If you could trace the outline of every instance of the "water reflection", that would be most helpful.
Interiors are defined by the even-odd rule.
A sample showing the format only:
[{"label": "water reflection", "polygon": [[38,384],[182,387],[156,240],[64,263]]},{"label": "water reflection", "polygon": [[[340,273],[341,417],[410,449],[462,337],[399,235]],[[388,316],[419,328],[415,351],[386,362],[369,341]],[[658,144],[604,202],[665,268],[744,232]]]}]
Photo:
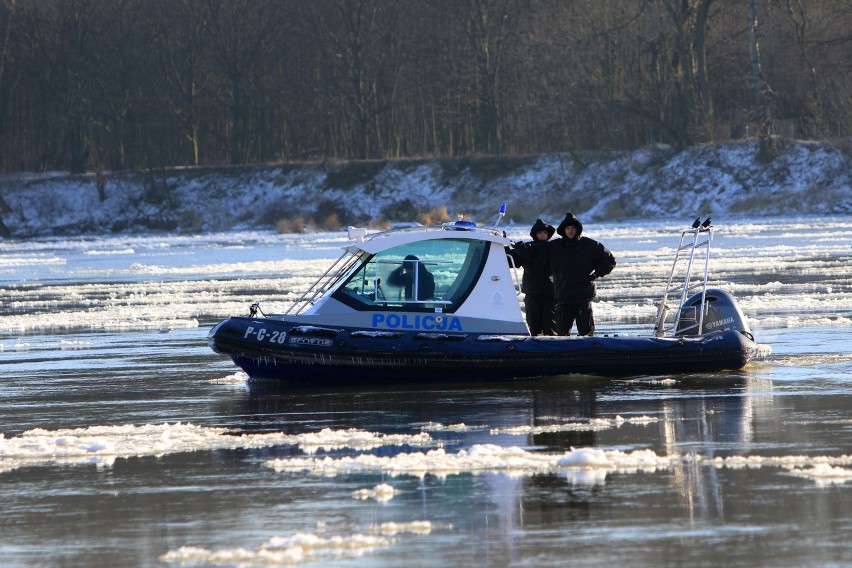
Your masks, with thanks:
[{"label": "water reflection", "polygon": [[[393,546],[352,561],[360,566],[562,565],[695,566],[852,566],[847,527],[852,503],[852,463],[833,464],[839,477],[827,480],[798,476],[780,466],[716,467],[687,457],[852,456],[852,372],[848,218],[824,230],[816,222],[795,233],[795,244],[765,223],[744,226],[741,232],[720,233],[713,277],[740,299],[761,342],[773,345],[773,355],[736,373],[592,381],[571,377],[518,384],[311,390],[216,382],[236,373],[230,361],[216,357],[206,346],[207,324],[228,313],[242,313],[258,295],[283,306],[287,289],[307,287],[323,255],[294,244],[284,255],[302,254],[294,261],[281,261],[281,236],[261,247],[223,250],[235,239],[229,234],[194,251],[192,262],[147,256],[131,267],[129,254],[104,264],[105,257],[57,251],[40,266],[9,265],[0,277],[6,311],[0,317],[0,430],[7,444],[33,428],[55,429],[178,423],[243,432],[301,434],[329,428],[407,434],[426,432],[451,455],[485,443],[555,457],[576,448],[626,452],[648,450],[672,463],[662,468],[557,468],[544,472],[472,472],[393,475],[379,470],[326,476],[308,471],[278,472],[264,465],[267,459],[307,455],[297,443],[257,448],[175,450],[167,454],[140,453],[152,440],[145,439],[110,462],[59,463],[47,452],[34,464],[0,472],[0,497],[8,514],[0,518],[3,566],[162,565],[161,555],[184,546],[253,550],[272,537],[324,531],[325,536],[366,532],[381,522],[427,519],[434,527],[428,536],[400,536]],[[671,258],[665,234],[652,243],[635,239],[637,228],[610,227],[606,240],[624,261],[601,290],[601,326],[642,331],[654,310],[647,293],[654,294]],[[367,450],[344,447],[318,453],[334,457],[372,454],[388,457],[432,448],[386,446]],[[396,493],[387,503],[353,498],[355,490],[390,484]],[[176,323],[197,321],[202,325],[181,330]]]},{"label": "water reflection", "polygon": [[[555,381],[536,383],[508,383],[504,386],[460,385],[442,385],[425,387],[368,389],[353,387],[317,390],[302,388],[289,389],[267,384],[250,385],[237,397],[223,402],[222,414],[238,415],[245,430],[281,430],[288,433],[308,431],[331,427],[338,429],[355,428],[386,433],[414,429],[422,429],[442,434],[449,438],[463,438],[465,444],[482,443],[496,443],[495,436],[491,431],[522,426],[538,426],[562,420],[588,419],[597,416],[596,401],[599,390],[592,388],[563,388]],[[563,436],[560,432],[529,440],[528,445],[554,448],[593,444],[594,437]]]},{"label": "water reflection", "polygon": [[[746,372],[725,375],[681,377],[677,388],[659,377],[632,381],[612,381],[592,387],[570,388],[558,379],[532,384],[516,384],[500,388],[415,388],[376,392],[356,390],[316,391],[307,389],[281,390],[268,385],[247,387],[240,401],[230,400],[220,413],[240,416],[242,428],[251,431],[278,430],[291,433],[350,428],[387,433],[425,430],[450,453],[468,449],[477,444],[519,446],[535,452],[559,453],[585,447],[612,448],[628,450],[650,448],[660,454],[677,458],[666,472],[648,470],[648,485],[658,492],[666,485],[677,494],[683,516],[691,522],[723,522],[726,497],[722,471],[703,460],[746,453],[755,448],[755,422],[777,419],[771,382],[750,378]],[[454,508],[453,524],[462,521],[472,532],[500,532],[511,542],[514,531],[532,521],[534,527],[551,522],[572,523],[589,517],[613,472],[607,470],[585,468],[554,473],[515,475],[504,473],[459,473],[443,479],[428,475],[419,478],[418,501],[423,512]],[[452,494],[479,495],[484,499],[474,510],[459,511]],[[378,456],[428,450],[399,447],[379,449]],[[295,454],[274,449],[263,452],[265,457]],[[645,422],[629,423],[630,418],[645,417]],[[708,382],[719,382],[719,388],[707,389]],[[583,429],[597,420],[598,427]]]}]

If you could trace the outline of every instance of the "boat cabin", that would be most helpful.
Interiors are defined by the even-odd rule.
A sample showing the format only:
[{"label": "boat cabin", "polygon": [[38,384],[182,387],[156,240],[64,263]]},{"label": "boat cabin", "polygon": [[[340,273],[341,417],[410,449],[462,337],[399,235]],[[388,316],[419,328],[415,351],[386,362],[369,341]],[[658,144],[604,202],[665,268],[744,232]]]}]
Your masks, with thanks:
[{"label": "boat cabin", "polygon": [[510,241],[497,230],[478,228],[471,222],[459,221],[435,227],[395,230],[367,235],[366,231],[350,228],[349,234],[354,243],[344,249],[345,253],[285,315],[290,316],[307,316],[315,324],[330,324],[380,330],[400,329],[424,331],[507,334],[528,334],[518,298],[518,281],[504,250]]}]

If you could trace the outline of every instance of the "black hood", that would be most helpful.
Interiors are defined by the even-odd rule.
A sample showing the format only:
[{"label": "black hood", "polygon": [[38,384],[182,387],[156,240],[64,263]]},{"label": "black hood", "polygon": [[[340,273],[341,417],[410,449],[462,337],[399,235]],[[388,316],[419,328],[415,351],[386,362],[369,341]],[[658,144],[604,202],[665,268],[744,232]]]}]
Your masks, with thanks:
[{"label": "black hood", "polygon": [[555,228],[551,225],[545,222],[538,218],[533,225],[530,231],[530,235],[535,241],[535,234],[540,231],[547,231],[548,239],[552,238],[555,232]]},{"label": "black hood", "polygon": [[583,226],[579,219],[574,216],[572,212],[568,212],[563,220],[558,227],[556,232],[561,236],[565,238],[564,230],[567,226],[572,225],[578,228],[575,237],[577,239],[579,239],[581,235],[583,230]]}]

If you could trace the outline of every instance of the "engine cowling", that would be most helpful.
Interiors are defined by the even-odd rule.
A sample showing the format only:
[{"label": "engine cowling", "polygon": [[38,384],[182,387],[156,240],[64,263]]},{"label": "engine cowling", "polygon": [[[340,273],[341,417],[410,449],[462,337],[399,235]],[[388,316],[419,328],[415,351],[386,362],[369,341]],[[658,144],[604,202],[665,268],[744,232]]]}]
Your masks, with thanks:
[{"label": "engine cowling", "polygon": [[[702,333],[707,333],[715,331],[736,330],[751,335],[751,331],[746,317],[731,294],[724,290],[716,288],[707,288],[705,295],[705,303]],[[700,317],[701,293],[696,293],[685,301],[681,307],[675,331],[675,336],[695,335],[699,334],[698,326]]]}]

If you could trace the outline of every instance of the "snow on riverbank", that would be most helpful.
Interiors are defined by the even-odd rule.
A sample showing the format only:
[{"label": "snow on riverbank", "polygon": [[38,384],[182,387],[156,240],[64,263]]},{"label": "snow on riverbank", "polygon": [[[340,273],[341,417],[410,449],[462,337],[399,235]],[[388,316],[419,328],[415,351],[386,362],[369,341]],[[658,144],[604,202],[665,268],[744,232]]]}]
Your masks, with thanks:
[{"label": "snow on riverbank", "polygon": [[541,217],[558,221],[569,209],[588,221],[729,214],[733,215],[852,214],[852,156],[849,145],[786,141],[780,156],[767,166],[756,162],[756,142],[751,140],[693,148],[680,153],[658,146],[631,152],[511,157],[484,157],[384,162],[331,162],[221,168],[189,168],[147,172],[107,173],[102,201],[93,175],[39,174],[7,174],[0,177],[0,197],[7,207],[0,207],[0,217],[11,238],[73,234],[162,231],[196,232],[273,227],[280,221],[313,220],[320,225],[335,217],[340,224],[364,224],[379,220],[410,221],[433,208],[445,207],[450,215],[461,214],[481,222],[492,222],[500,202],[509,203],[508,218],[523,225]]}]

